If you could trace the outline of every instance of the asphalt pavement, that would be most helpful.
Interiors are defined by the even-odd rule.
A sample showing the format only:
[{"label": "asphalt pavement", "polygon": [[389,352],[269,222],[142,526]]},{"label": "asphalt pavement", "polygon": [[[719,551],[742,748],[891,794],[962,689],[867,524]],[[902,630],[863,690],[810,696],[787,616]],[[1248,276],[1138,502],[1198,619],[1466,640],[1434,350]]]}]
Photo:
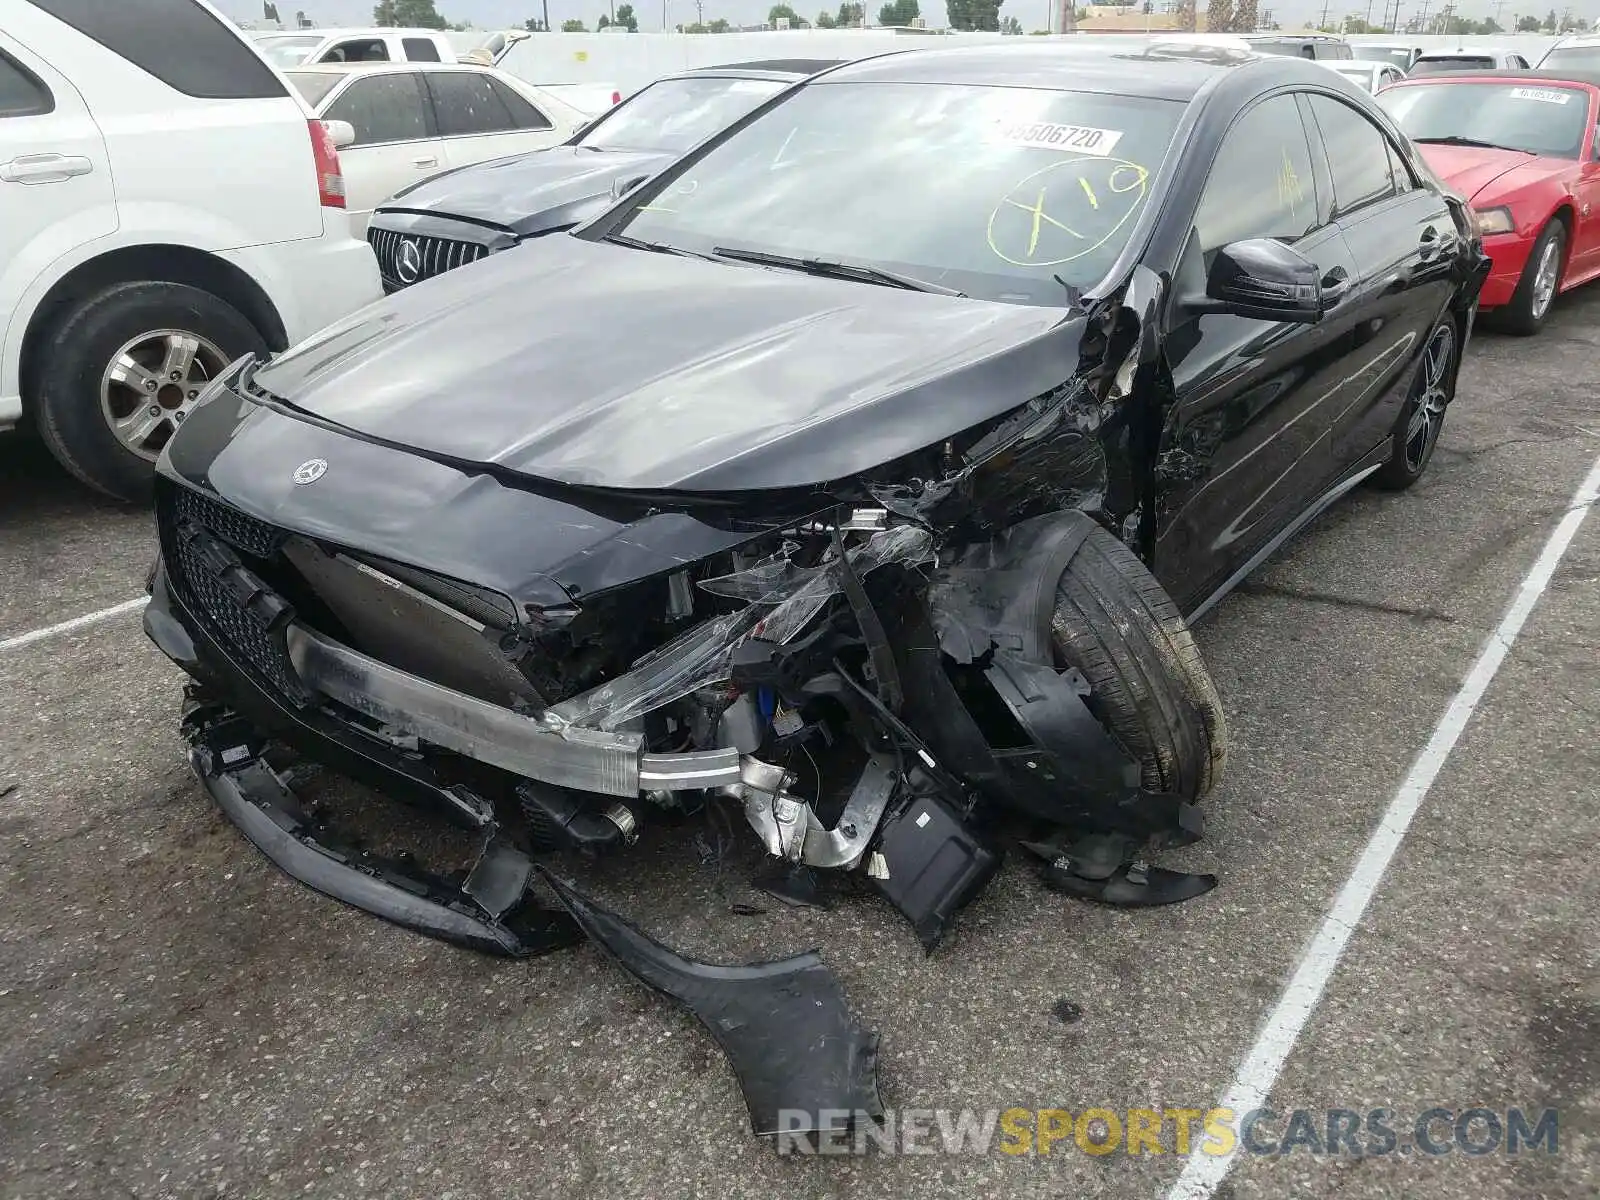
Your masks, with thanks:
[{"label": "asphalt pavement", "polygon": [[[0,813],[0,1196],[429,1196],[1159,1197],[1180,1177],[1174,1109],[1210,1110],[1227,1090],[1393,797],[1600,451],[1600,294],[1578,295],[1536,340],[1480,336],[1428,477],[1403,496],[1360,490],[1323,517],[1202,622],[1197,634],[1233,731],[1229,775],[1210,803],[1208,837],[1173,860],[1222,877],[1210,895],[1171,909],[1118,912],[1053,895],[1014,859],[930,958],[890,907],[864,894],[822,911],[786,909],[748,884],[759,859],[749,838],[720,858],[704,853],[715,832],[696,824],[650,832],[633,852],[583,869],[580,883],[684,954],[738,963],[820,948],[864,1024],[882,1034],[881,1087],[904,1141],[906,1126],[1014,1109],[988,1148],[945,1153],[942,1135],[910,1139],[928,1152],[786,1157],[753,1138],[730,1066],[697,1022],[587,948],[511,964],[428,941],[321,898],[277,873],[222,819],[183,766],[175,727],[180,675],[146,643],[134,612],[1,651]],[[1600,1194],[1600,558],[1600,518],[1585,522],[1434,783],[1270,1094],[1270,1106],[1216,1197],[1577,1197]],[[148,516],[91,499],[21,437],[0,440],[0,643],[138,595],[155,546]],[[1089,1110],[1165,1109],[1161,1140],[1103,1155],[1080,1147],[1074,1119]],[[1559,1133],[1513,1155],[1480,1114],[1455,1141],[1452,1118],[1474,1108],[1537,1119],[1554,1108]],[[1358,1115],[1363,1153],[1326,1154],[1330,1109]],[[1375,1108],[1397,1132],[1389,1153],[1369,1126]],[[1090,1149],[1112,1129],[1099,1115],[1085,1123]]]}]

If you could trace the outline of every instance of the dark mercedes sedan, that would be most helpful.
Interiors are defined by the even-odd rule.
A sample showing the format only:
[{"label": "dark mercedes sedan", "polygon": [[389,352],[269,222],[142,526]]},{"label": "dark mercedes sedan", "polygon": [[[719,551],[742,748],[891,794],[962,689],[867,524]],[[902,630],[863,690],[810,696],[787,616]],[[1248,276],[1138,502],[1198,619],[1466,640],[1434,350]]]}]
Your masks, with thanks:
[{"label": "dark mercedes sedan", "polygon": [[379,262],[384,288],[390,292],[538,236],[570,228],[606,209],[623,191],[802,78],[836,65],[838,60],[781,59],[698,69],[658,80],[602,114],[562,146],[448,171],[405,189],[377,208],[366,233]]},{"label": "dark mercedes sedan", "polygon": [[[782,92],[667,166],[581,228],[398,292],[269,363],[234,363],[184,424],[159,465],[160,559],[144,624],[157,645],[194,678],[184,726],[203,783],[259,847],[315,887],[421,930],[514,954],[549,947],[531,879],[550,850],[623,851],[650,822],[715,817],[748,830],[785,898],[801,900],[847,871],[896,906],[930,947],[992,876],[1014,835],[1060,891],[1129,906],[1192,899],[1216,881],[1154,866],[1161,850],[1195,840],[1227,755],[1223,709],[1187,625],[1328,504],[1361,482],[1404,490],[1430,466],[1488,265],[1466,204],[1446,190],[1371,97],[1318,63],[1240,53],[1209,61],[1033,43],[895,54],[826,70]],[[292,752],[481,831],[483,855],[466,876],[427,875],[337,848],[338,813],[300,808],[277,754]]]}]

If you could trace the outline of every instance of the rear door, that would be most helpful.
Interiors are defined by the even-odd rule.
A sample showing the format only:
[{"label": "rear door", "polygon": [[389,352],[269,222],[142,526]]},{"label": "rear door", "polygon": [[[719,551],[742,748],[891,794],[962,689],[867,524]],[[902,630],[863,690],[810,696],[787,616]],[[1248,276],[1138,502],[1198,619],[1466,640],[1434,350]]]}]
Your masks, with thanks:
[{"label": "rear door", "polygon": [[1344,406],[1334,415],[1333,456],[1339,470],[1352,466],[1385,439],[1396,420],[1424,343],[1453,293],[1450,264],[1459,234],[1443,196],[1411,176],[1402,156],[1378,125],[1352,104],[1331,96],[1315,93],[1306,99],[1316,134],[1315,147],[1324,151],[1334,193],[1333,214],[1356,265],[1347,305],[1361,317],[1350,330],[1350,372]]},{"label": "rear door", "polygon": [[386,70],[379,73],[357,74],[322,107],[323,119],[349,121],[356,133],[355,143],[340,150],[352,231],[361,236],[374,207],[401,189],[443,169],[446,164],[420,71]]},{"label": "rear door", "polygon": [[432,96],[445,155],[453,168],[557,145],[565,133],[540,109],[500,79],[493,78],[488,72],[461,70],[436,70],[424,74]]},{"label": "rear door", "polygon": [[1221,314],[1198,314],[1182,305],[1181,297],[1203,295],[1210,262],[1224,245],[1249,238],[1273,238],[1291,245],[1318,266],[1329,289],[1346,285],[1355,268],[1338,227],[1326,217],[1303,115],[1294,93],[1284,92],[1257,102],[1236,119],[1218,148],[1177,273],[1165,341],[1175,401],[1158,454],[1155,574],[1186,612],[1223,585],[1319,494],[1331,472],[1327,433],[1342,392],[1348,346],[1341,309],[1336,308],[1319,324],[1280,323]]}]

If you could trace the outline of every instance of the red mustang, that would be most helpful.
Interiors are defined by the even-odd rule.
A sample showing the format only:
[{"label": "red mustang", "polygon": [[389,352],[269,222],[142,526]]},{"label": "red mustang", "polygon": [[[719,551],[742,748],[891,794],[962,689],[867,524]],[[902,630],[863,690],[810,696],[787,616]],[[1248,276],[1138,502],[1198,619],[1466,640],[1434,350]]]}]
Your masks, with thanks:
[{"label": "red mustang", "polygon": [[1504,328],[1524,335],[1536,333],[1546,320],[1556,294],[1600,276],[1600,86],[1556,72],[1488,71],[1403,80],[1383,90],[1377,99],[1415,143],[1436,174],[1470,201],[1494,267],[1481,292],[1480,308],[1494,311]]}]

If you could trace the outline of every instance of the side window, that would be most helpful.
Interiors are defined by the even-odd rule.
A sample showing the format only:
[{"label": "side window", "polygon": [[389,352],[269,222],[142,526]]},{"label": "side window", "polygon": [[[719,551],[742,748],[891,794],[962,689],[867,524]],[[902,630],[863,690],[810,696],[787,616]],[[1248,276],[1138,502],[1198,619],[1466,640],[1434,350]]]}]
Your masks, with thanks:
[{"label": "side window", "polygon": [[441,61],[437,46],[430,38],[403,38],[402,47],[407,61],[424,62],[436,62]]},{"label": "side window", "polygon": [[46,86],[24,67],[0,51],[0,119],[47,114],[55,109],[53,98]]},{"label": "side window", "polygon": [[523,97],[501,81],[490,79],[490,84],[496,96],[505,104],[516,128],[520,130],[540,130],[552,128],[553,124],[548,117]]},{"label": "side window", "polygon": [[109,3],[105,0],[30,0],[36,6],[177,91],[190,96],[209,99],[278,98],[288,94],[266,62],[240,34],[193,0],[141,0],[137,3]]},{"label": "side window", "polygon": [[1519,55],[1511,55],[1511,65],[1516,68],[1526,70],[1529,66],[1525,58]]},{"label": "side window", "polygon": [[492,87],[490,79],[484,74],[463,71],[429,73],[428,82],[433,94],[440,135],[445,137],[504,132],[516,128],[506,105]]},{"label": "side window", "polygon": [[324,114],[324,119],[347,121],[355,128],[357,147],[429,138],[425,98],[418,75],[412,72],[395,72],[358,78],[347,87]]},{"label": "side window", "polygon": [[1274,238],[1290,244],[1318,227],[1318,219],[1312,162],[1306,131],[1294,94],[1282,94],[1258,103],[1235,122],[1222,141],[1196,215],[1197,242],[1208,270],[1214,253],[1227,244],[1249,238]]},{"label": "side window", "polygon": [[1385,138],[1385,143],[1388,154],[1390,174],[1395,192],[1402,193],[1413,190],[1414,186],[1410,171],[1397,149]]},{"label": "side window", "polygon": [[352,63],[389,61],[389,54],[384,42],[377,39],[365,39],[340,43],[328,51],[321,61],[326,62],[341,62]]},{"label": "side window", "polygon": [[1310,104],[1326,150],[1333,177],[1334,215],[1337,219],[1395,194],[1394,165],[1386,139],[1378,127],[1353,107],[1325,95],[1311,95]]}]

